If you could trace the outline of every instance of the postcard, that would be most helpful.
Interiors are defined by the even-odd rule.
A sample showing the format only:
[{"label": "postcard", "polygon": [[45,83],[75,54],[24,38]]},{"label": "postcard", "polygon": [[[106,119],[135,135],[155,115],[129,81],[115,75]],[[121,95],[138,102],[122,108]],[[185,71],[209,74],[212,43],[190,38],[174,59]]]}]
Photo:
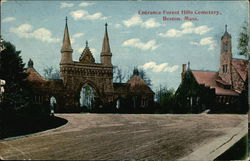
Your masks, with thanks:
[{"label": "postcard", "polygon": [[13,159],[90,160],[243,160],[248,158],[248,105],[249,33],[249,1],[238,1],[52,1],[46,1],[2,0],[1,6],[0,103],[1,122],[0,135],[0,160]]}]

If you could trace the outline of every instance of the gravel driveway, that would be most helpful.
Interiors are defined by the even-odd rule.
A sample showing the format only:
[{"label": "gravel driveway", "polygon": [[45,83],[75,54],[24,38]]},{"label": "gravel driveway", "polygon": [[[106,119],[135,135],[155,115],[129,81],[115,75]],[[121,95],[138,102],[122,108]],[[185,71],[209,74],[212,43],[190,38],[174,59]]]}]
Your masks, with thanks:
[{"label": "gravel driveway", "polygon": [[56,116],[67,119],[69,122],[65,125],[56,129],[51,130],[24,137],[6,140],[0,140],[0,159],[54,159],[67,160],[71,159],[78,160],[98,160],[102,159],[107,160],[133,159],[166,160],[175,160],[183,157],[194,151],[201,146],[225,134],[234,127],[247,120],[247,115],[210,115],[206,114],[188,115],[148,114],[56,114]]}]

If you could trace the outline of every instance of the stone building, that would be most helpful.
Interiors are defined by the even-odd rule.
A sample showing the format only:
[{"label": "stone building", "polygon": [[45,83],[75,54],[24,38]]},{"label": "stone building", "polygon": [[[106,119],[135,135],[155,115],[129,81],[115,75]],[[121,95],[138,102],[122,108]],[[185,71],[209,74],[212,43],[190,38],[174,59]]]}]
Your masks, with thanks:
[{"label": "stone building", "polygon": [[[27,73],[29,73],[28,80],[31,84],[34,90],[34,101],[41,104],[48,105],[51,98],[56,99],[56,111],[79,111],[84,104],[90,104],[93,106],[101,108],[106,104],[110,104],[116,102],[118,103],[117,107],[121,106],[120,105],[119,99],[134,99],[136,103],[137,107],[144,107],[146,108],[153,104],[154,92],[145,84],[143,84],[143,80],[137,77],[132,77],[128,83],[113,83],[113,76],[112,53],[110,47],[107,27],[107,23],[105,24],[105,28],[101,54],[100,53],[101,62],[97,64],[92,54],[87,41],[86,46],[77,62],[72,59],[73,50],[71,46],[70,36],[67,22],[67,18],[64,33],[61,51],[60,72],[60,79],[45,79],[34,69],[32,60],[29,61],[28,66]],[[139,87],[142,83],[146,92],[136,92],[133,90],[137,85]],[[88,101],[84,100],[89,94],[85,93],[87,91],[91,91],[91,96],[88,97]],[[138,94],[142,100],[135,99],[134,98],[138,98]]]},{"label": "stone building", "polygon": [[[236,102],[238,97],[242,92],[242,91],[246,89],[248,78],[248,60],[240,59],[236,59],[232,57],[232,46],[231,35],[228,33],[227,28],[227,24],[225,27],[225,31],[222,37],[221,36],[220,65],[218,71],[218,72],[198,70],[191,70],[192,73],[197,83],[206,87],[208,87],[213,90],[214,90],[215,98],[215,103],[218,104],[232,104]],[[181,74],[182,78],[183,78],[186,72],[187,72],[186,65],[187,64],[183,64],[183,69]]]}]

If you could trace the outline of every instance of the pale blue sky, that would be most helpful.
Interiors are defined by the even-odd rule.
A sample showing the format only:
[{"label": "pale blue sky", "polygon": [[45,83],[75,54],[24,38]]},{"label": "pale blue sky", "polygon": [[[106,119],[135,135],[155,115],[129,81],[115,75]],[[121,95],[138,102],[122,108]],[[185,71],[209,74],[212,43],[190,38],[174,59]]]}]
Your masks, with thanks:
[{"label": "pale blue sky", "polygon": [[[118,66],[125,72],[129,71],[132,72],[133,67],[137,66],[145,69],[153,84],[153,89],[159,88],[159,85],[177,88],[180,82],[181,67],[183,63],[191,62],[191,69],[197,69],[218,71],[220,48],[220,39],[227,23],[228,27],[228,31],[232,36],[233,50],[233,54],[237,55],[237,40],[243,22],[248,19],[248,3],[245,1],[223,1],[219,2],[213,1],[200,1],[187,2],[183,1],[179,2],[175,1],[166,2],[162,1],[141,1],[137,2],[133,1],[105,1],[101,2],[73,1],[7,1],[2,4],[2,35],[4,39],[11,42],[16,46],[17,50],[22,50],[21,55],[26,63],[29,58],[33,59],[35,67],[39,73],[43,74],[43,69],[47,66],[52,66],[59,68],[60,57],[61,55],[60,51],[65,23],[65,16],[68,16],[68,23],[72,44],[74,50],[73,59],[78,60],[87,40],[97,62],[99,63],[105,22],[109,24],[108,28],[111,50],[113,54],[112,61],[114,66]],[[183,18],[185,15],[138,15],[139,10],[144,11],[179,11],[183,10],[200,11],[219,11],[220,15],[186,15],[191,17],[197,17],[199,21],[163,21],[162,16]]]}]

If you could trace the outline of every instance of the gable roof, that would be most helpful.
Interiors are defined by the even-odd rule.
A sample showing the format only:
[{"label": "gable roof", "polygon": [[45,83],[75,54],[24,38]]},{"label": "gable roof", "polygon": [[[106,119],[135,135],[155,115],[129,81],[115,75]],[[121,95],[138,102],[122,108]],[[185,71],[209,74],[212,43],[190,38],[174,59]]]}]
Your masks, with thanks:
[{"label": "gable roof", "polygon": [[43,82],[47,82],[47,80],[40,75],[34,68],[27,68],[27,70],[25,71],[28,75],[29,74],[27,78],[28,81]]},{"label": "gable roof", "polygon": [[211,87],[209,88],[214,88],[215,90],[216,95],[235,95],[235,96],[239,95],[238,93],[234,91],[229,89],[225,89],[221,87],[217,84],[217,81],[221,81],[221,77],[220,79],[219,74],[218,72],[204,71],[202,71],[192,70],[192,72],[196,80],[199,84],[203,84],[203,85]]},{"label": "gable roof", "polygon": [[138,75],[134,75],[128,82],[129,86],[129,90],[132,92],[139,93],[148,93],[152,94],[150,93],[154,94],[154,93],[150,87],[146,84],[144,80],[139,77]]},{"label": "gable roof", "polygon": [[248,60],[240,59],[232,59],[232,65],[236,70],[238,74],[239,74],[243,81],[246,81],[247,80],[248,70]]}]

